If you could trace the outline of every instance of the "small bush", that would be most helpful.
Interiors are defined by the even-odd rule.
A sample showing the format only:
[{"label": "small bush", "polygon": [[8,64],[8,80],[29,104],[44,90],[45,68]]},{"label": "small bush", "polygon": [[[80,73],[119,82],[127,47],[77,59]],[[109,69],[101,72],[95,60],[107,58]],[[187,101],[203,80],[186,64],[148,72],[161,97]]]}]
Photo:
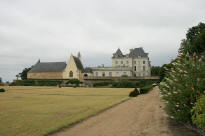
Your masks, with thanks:
[{"label": "small bush", "polygon": [[145,86],[140,89],[140,93],[143,94],[147,93],[151,90],[153,89],[153,85],[147,85]]},{"label": "small bush", "polygon": [[141,93],[139,92],[138,88],[136,88],[131,92],[130,92],[129,96],[131,97],[135,97]]},{"label": "small bush", "polygon": [[1,87],[0,92],[5,92],[6,90],[2,88]]},{"label": "small bush", "polygon": [[196,100],[198,101],[194,104],[196,105],[194,106],[192,111],[193,113],[192,119],[193,123],[197,125],[197,127],[198,127],[205,131],[205,95],[202,95],[199,100]]}]

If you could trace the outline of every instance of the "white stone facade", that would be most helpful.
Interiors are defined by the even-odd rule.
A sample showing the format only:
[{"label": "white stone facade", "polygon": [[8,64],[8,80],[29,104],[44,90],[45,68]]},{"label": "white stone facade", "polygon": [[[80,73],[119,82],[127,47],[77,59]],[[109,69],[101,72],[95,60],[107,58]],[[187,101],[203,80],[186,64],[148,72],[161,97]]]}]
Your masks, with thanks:
[{"label": "white stone facade", "polygon": [[125,55],[123,55],[119,48],[116,52],[116,53],[113,54],[112,61],[112,67],[106,67],[102,66],[95,68],[91,68],[93,72],[90,76],[99,77],[120,77],[124,76],[133,77],[142,77],[151,76],[151,69],[148,53],[145,53],[143,49],[141,48],[136,48],[134,49],[130,49],[130,53]]}]

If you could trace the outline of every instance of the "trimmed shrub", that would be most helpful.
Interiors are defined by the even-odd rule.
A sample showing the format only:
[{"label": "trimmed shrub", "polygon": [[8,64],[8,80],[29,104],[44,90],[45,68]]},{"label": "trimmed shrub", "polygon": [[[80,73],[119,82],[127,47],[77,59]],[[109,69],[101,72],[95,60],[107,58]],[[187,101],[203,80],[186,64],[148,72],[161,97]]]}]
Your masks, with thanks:
[{"label": "trimmed shrub", "polygon": [[97,83],[93,83],[94,88],[95,87],[100,87],[107,86],[111,83],[107,82],[95,82]]},{"label": "trimmed shrub", "polygon": [[147,85],[145,86],[140,89],[140,93],[143,94],[147,93],[151,90],[153,89],[153,85]]},{"label": "trimmed shrub", "polygon": [[0,92],[5,92],[6,90],[2,88],[0,88]]},{"label": "trimmed shrub", "polygon": [[196,101],[198,102],[196,102],[194,107],[193,108],[192,113],[193,111],[192,119],[193,123],[197,125],[197,127],[198,127],[205,131],[205,95],[202,95],[199,100]]},{"label": "trimmed shrub", "polygon": [[66,84],[67,84],[75,85],[76,86],[74,87],[79,86],[80,82],[81,83],[78,79],[70,79]]},{"label": "trimmed shrub", "polygon": [[56,86],[62,83],[62,81],[60,80],[17,80],[13,82],[9,85],[14,86]]},{"label": "trimmed shrub", "polygon": [[130,92],[129,96],[131,97],[135,97],[139,95],[140,93],[138,89],[139,88],[135,88],[132,92]]}]

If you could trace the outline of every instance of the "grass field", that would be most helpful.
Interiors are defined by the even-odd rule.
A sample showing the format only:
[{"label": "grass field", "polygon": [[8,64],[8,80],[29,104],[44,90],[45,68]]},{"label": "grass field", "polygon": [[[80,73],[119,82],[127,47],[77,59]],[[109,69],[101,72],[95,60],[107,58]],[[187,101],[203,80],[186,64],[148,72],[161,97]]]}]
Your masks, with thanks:
[{"label": "grass field", "polygon": [[70,125],[84,119],[101,111],[128,98],[128,93],[134,89],[118,88],[68,88],[46,87],[28,87],[20,86],[18,87],[0,87],[0,88],[4,88],[8,91],[4,93],[0,93],[0,136],[38,136],[45,135],[49,133]]}]

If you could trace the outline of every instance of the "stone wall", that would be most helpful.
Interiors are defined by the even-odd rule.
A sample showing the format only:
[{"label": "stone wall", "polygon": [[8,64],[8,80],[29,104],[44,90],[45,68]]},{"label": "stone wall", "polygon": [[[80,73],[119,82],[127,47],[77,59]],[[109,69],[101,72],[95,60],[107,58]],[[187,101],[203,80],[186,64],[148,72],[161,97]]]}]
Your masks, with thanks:
[{"label": "stone wall", "polygon": [[[74,61],[74,59],[72,55],[71,56],[67,65],[63,73],[63,78],[66,79],[77,79],[81,80],[83,75],[82,76],[82,72],[79,70],[78,69]],[[70,73],[72,71],[73,75],[74,76],[70,77]]]},{"label": "stone wall", "polygon": [[28,72],[27,78],[30,79],[62,79],[63,77],[62,76],[62,72]]},{"label": "stone wall", "polygon": [[94,69],[93,74],[94,72],[93,76],[98,77],[103,77],[103,73],[105,77],[120,77],[125,75],[129,77],[133,75],[132,74],[131,71],[115,71],[117,70],[113,71],[112,70],[108,71],[103,71],[97,70],[95,71]]}]

